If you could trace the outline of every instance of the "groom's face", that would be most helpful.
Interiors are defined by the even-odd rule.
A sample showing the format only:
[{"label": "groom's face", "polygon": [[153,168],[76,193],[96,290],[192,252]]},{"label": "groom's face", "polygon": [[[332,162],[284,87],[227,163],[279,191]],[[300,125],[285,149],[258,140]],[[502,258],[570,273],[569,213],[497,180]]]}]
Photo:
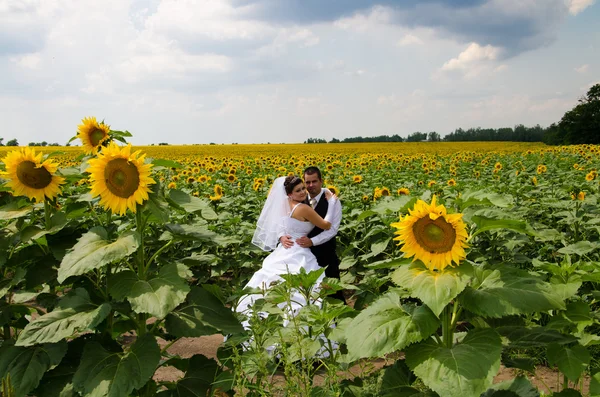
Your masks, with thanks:
[{"label": "groom's face", "polygon": [[320,193],[322,188],[322,181],[323,180],[319,179],[317,172],[313,174],[304,174],[304,181],[307,189],[310,195],[310,197],[314,197]]}]

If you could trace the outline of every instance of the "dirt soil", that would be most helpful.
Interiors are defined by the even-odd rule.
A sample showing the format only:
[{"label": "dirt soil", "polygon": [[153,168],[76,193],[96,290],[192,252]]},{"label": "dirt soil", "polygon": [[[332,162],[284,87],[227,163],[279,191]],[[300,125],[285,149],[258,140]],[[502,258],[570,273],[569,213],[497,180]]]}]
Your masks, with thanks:
[{"label": "dirt soil", "polygon": [[[216,335],[193,338],[183,338],[171,346],[167,352],[186,358],[190,357],[196,354],[201,354],[207,357],[216,359],[217,350],[223,341],[223,336],[218,334]],[[556,371],[545,367],[536,367],[535,376],[528,375],[529,380],[541,391],[547,393],[559,390],[559,385],[562,385],[562,376],[559,381]],[[183,376],[182,372],[172,367],[161,367],[154,376],[154,380],[167,381],[175,381]],[[500,370],[493,382],[496,383],[515,378],[519,373],[517,370],[501,366]],[[386,361],[382,359],[371,361],[372,366],[371,370],[380,368],[386,365]],[[360,366],[351,367],[349,377],[360,376]],[[583,395],[588,395],[589,379],[586,378],[583,393]],[[315,383],[319,384],[319,379],[315,379]]]}]

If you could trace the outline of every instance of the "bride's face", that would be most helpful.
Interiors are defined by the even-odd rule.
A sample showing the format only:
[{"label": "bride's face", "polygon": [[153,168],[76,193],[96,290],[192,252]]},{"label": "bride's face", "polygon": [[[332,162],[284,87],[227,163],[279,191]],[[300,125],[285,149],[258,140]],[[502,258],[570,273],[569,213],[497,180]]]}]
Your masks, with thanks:
[{"label": "bride's face", "polygon": [[288,196],[293,200],[299,202],[303,201],[306,199],[307,193],[305,185],[302,182],[294,187],[292,191]]}]

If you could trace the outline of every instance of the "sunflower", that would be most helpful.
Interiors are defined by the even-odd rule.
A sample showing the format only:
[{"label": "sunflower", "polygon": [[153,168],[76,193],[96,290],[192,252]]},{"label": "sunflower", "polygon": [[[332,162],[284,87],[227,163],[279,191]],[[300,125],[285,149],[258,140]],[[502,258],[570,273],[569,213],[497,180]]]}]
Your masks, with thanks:
[{"label": "sunflower", "polygon": [[427,185],[429,186],[427,187],[431,187],[434,186],[437,182],[433,180],[432,180],[430,181],[429,181]]},{"label": "sunflower", "polygon": [[400,188],[397,190],[397,194],[400,195],[410,195],[410,190],[407,188]]},{"label": "sunflower", "polygon": [[332,185],[327,185],[326,187],[331,193],[335,195],[339,195],[339,189],[336,187]]},{"label": "sunflower", "polygon": [[456,183],[455,179],[451,179],[447,181],[448,186],[456,186]]},{"label": "sunflower", "polygon": [[43,153],[36,154],[33,149],[26,147],[19,150],[9,152],[3,160],[6,171],[2,173],[10,180],[5,184],[11,188],[15,196],[25,196],[38,202],[44,201],[44,197],[52,199],[61,194],[60,185],[65,183],[65,179],[59,176],[54,175],[59,165],[49,160],[42,161]]},{"label": "sunflower", "polygon": [[109,135],[110,127],[102,122],[98,123],[95,117],[87,117],[82,120],[82,124],[78,125],[78,132],[77,137],[81,140],[85,154],[96,154],[104,142],[109,139]]},{"label": "sunflower", "polygon": [[583,201],[585,198],[585,193],[584,191],[580,191],[577,195],[577,199],[581,201]]},{"label": "sunflower", "polygon": [[114,213],[121,215],[125,214],[128,207],[135,214],[136,204],[142,204],[144,200],[148,200],[149,185],[156,183],[150,176],[152,164],[144,164],[145,156],[138,151],[131,153],[131,144],[121,148],[113,142],[100,153],[97,158],[90,159],[88,171],[91,175],[90,180],[92,184],[91,193],[93,197],[100,195],[100,204]]},{"label": "sunflower", "polygon": [[596,176],[595,172],[591,171],[593,172],[588,173],[585,178],[587,182],[588,181],[592,181],[594,180]]},{"label": "sunflower", "polygon": [[386,187],[382,187],[380,190],[381,194],[381,196],[390,196],[391,194],[390,189]]},{"label": "sunflower", "polygon": [[363,179],[361,175],[354,175],[353,178],[353,183],[358,183],[362,182]]},{"label": "sunflower", "polygon": [[201,183],[206,183],[208,179],[209,178],[205,175],[201,175],[198,177],[198,181]]},{"label": "sunflower", "polygon": [[222,196],[223,194],[223,190],[222,186],[221,186],[217,184],[215,186],[214,184],[214,189],[213,189],[216,196]]},{"label": "sunflower", "polygon": [[393,233],[399,235],[393,239],[398,241],[398,245],[403,244],[401,251],[405,253],[406,257],[420,260],[431,270],[443,271],[444,267],[451,266],[453,261],[457,264],[466,257],[465,249],[467,246],[466,241],[468,237],[465,224],[462,219],[462,214],[447,214],[446,208],[442,205],[436,205],[436,196],[434,195],[430,205],[419,199],[415,206],[400,222],[392,223],[391,226],[400,229]]},{"label": "sunflower", "polygon": [[170,182],[167,187],[169,189],[175,189],[176,187],[177,186],[175,182]]}]

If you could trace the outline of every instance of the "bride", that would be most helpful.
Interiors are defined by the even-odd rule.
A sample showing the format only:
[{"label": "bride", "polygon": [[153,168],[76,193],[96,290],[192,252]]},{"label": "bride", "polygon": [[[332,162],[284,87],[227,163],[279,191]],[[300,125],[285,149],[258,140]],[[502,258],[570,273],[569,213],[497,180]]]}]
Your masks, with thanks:
[{"label": "bride", "polygon": [[[280,235],[291,235],[294,240],[307,235],[316,226],[327,231],[331,226],[332,211],[328,211],[324,219],[317,214],[313,208],[305,203],[307,191],[302,179],[296,176],[278,177],[274,182],[258,220],[252,243],[265,251],[273,251],[263,262],[261,269],[254,274],[244,288],[259,288],[266,291],[273,282],[282,281],[280,275],[288,273],[295,274],[300,273],[300,269],[304,269],[307,273],[322,269],[310,249],[302,247],[296,243],[290,248],[286,248],[281,245],[277,246]],[[256,300],[262,298],[262,294],[249,294],[241,297],[236,308],[237,312],[248,313]],[[305,298],[295,291],[292,298],[292,316],[306,304]],[[329,209],[333,208],[333,202],[338,198],[325,188],[326,197],[330,204]],[[323,273],[317,281],[318,286],[324,277]],[[248,321],[243,321],[243,326],[248,329]],[[287,304],[282,302],[280,308]]]}]

